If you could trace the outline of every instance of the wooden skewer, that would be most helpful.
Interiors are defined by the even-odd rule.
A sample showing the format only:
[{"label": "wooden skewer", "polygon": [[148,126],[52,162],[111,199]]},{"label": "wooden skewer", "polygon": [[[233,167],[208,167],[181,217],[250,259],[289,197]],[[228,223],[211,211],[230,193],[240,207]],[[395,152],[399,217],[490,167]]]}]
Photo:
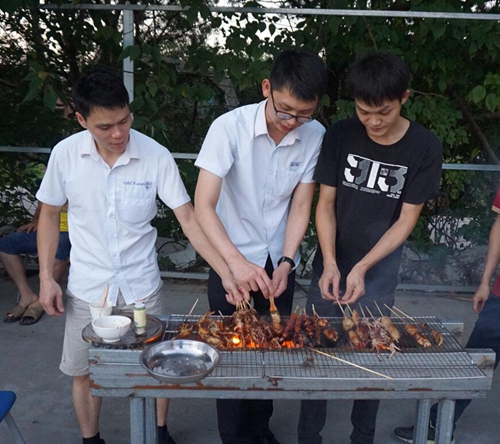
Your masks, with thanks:
[{"label": "wooden skewer", "polygon": [[384,317],[384,315],[380,308],[380,307],[377,302],[378,301],[374,301],[375,305],[377,308],[379,312],[381,317]]},{"label": "wooden skewer", "polygon": [[374,321],[375,319],[375,318],[373,314],[369,308],[367,306],[366,309],[372,318]]},{"label": "wooden skewer", "polygon": [[313,314],[315,317],[319,317],[318,313],[316,312],[314,304],[312,304],[312,310]]},{"label": "wooden skewer", "polygon": [[345,360],[324,352],[308,347],[309,350],[316,353],[326,356],[330,358],[341,362],[355,367],[365,371],[369,372],[387,379],[393,380],[395,378],[393,378],[389,376],[375,371],[359,365]]},{"label": "wooden skewer", "polygon": [[349,304],[346,304],[347,307],[352,317],[353,312]]},{"label": "wooden skewer", "polygon": [[366,316],[362,306],[360,305],[359,307],[362,315],[364,319],[365,317],[366,319]]},{"label": "wooden skewer", "polygon": [[200,299],[196,299],[195,303],[194,304],[189,312],[187,316],[190,316],[194,310],[194,309],[196,306],[199,300]]},{"label": "wooden skewer", "polygon": [[346,315],[346,313],[344,309],[341,304],[338,304],[338,306],[341,310],[343,314],[344,318],[348,317]]},{"label": "wooden skewer", "polygon": [[390,307],[388,305],[384,304],[387,309],[389,309],[389,311],[401,320],[405,321],[405,319],[396,312]]},{"label": "wooden skewer", "polygon": [[393,308],[408,318],[414,322],[418,322],[415,319],[404,312],[400,309],[395,306],[393,306]]}]

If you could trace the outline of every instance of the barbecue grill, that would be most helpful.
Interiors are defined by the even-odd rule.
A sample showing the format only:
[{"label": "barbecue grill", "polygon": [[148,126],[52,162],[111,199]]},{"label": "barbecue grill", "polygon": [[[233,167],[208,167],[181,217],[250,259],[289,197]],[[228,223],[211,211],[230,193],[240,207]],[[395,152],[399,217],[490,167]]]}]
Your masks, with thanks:
[{"label": "barbecue grill", "polygon": [[[452,334],[434,317],[414,318],[440,332],[445,339],[442,347],[434,346],[428,349],[421,348],[404,333],[404,321],[392,320],[402,334],[402,353],[391,356],[389,352],[354,349],[340,338],[336,347],[319,349],[349,362],[386,375],[389,379],[315,353],[307,348],[299,348],[275,350],[253,349],[220,350],[220,364],[210,375],[201,381],[185,385],[160,383],[149,375],[139,364],[140,350],[122,350],[93,347],[90,351],[90,375],[94,396],[130,396],[132,443],[154,443],[156,435],[154,397],[176,398],[283,399],[417,399],[417,422],[415,444],[425,443],[430,405],[436,401],[440,401],[437,444],[448,444],[451,438],[453,413],[455,400],[481,397],[491,388],[494,353],[489,350],[464,350]],[[166,325],[164,339],[171,339],[176,336],[178,325],[183,322],[197,322],[200,316],[171,315],[162,318]],[[330,324],[335,326],[340,333],[341,318],[329,318]]]}]

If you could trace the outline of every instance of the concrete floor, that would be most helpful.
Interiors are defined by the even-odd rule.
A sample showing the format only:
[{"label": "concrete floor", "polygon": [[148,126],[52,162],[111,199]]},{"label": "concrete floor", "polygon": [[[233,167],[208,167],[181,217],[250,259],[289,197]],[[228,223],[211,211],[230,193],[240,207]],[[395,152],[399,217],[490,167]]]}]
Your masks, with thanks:
[{"label": "concrete floor", "polygon": [[[0,322],[0,389],[15,391],[18,397],[12,413],[28,444],[76,444],[82,442],[71,402],[71,379],[60,372],[58,368],[62,344],[64,318],[45,316],[34,326],[24,326]],[[169,418],[169,429],[178,444],[219,444],[214,400],[172,400]],[[486,399],[473,402],[460,422],[455,435],[458,444],[494,444],[500,442],[498,430],[500,391],[500,372],[496,372],[493,387]],[[396,300],[396,305],[411,315],[434,315],[441,319],[455,319],[465,322],[465,339],[469,335],[475,320],[469,295],[399,293]],[[104,400],[101,416],[101,435],[108,444],[129,444],[129,418],[128,401],[121,399],[109,398]],[[383,401],[381,405],[378,418],[376,444],[395,444],[399,442],[393,435],[393,427],[412,424],[415,405],[413,401]],[[166,282],[171,313],[188,313],[197,298],[200,298],[194,314],[202,314],[207,310],[206,289],[204,282],[179,280]],[[331,401],[329,405],[329,419],[323,432],[324,444],[344,444],[349,442],[351,401]],[[299,411],[299,401],[292,400],[284,401],[276,400],[271,427],[281,444],[296,443],[296,428]],[[3,320],[4,314],[16,303],[16,291],[12,281],[4,280],[0,282],[0,314]],[[9,444],[13,442],[4,421],[0,426],[0,444]],[[305,306],[305,292],[298,288],[295,301],[301,306]],[[37,279],[34,275],[29,281],[37,289]]]}]

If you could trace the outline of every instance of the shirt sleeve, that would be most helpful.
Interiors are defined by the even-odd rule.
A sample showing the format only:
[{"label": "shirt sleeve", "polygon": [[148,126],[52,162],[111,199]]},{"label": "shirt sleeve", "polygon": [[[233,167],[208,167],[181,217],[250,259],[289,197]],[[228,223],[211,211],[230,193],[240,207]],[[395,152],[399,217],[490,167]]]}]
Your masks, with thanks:
[{"label": "shirt sleeve", "polygon": [[321,149],[322,141],[323,137],[319,136],[319,134],[324,135],[324,129],[321,125],[321,129],[318,126],[318,135],[314,135],[312,137],[311,143],[316,145],[314,147],[313,153],[300,180],[301,183],[310,183],[314,182],[314,174],[318,159]]},{"label": "shirt sleeve", "polygon": [[230,124],[227,115],[223,115],[214,121],[210,127],[196,161],[195,166],[206,170],[224,179],[234,162],[233,147],[236,141],[233,141],[227,128]]},{"label": "shirt sleeve", "polygon": [[333,187],[337,187],[338,179],[338,174],[340,155],[340,149],[337,145],[336,134],[336,130],[337,124],[328,128],[323,139],[320,153],[317,162],[313,178],[316,182]]},{"label": "shirt sleeve", "polygon": [[165,148],[159,159],[158,166],[158,195],[163,202],[171,209],[173,210],[189,202],[190,199],[180,175],[178,167],[171,153]]},{"label": "shirt sleeve", "polygon": [[419,205],[435,197],[439,194],[439,186],[441,177],[443,157],[442,156],[442,147],[439,141],[433,134],[429,132],[430,138],[426,141],[422,143],[427,143],[427,148],[419,164],[415,165],[415,173],[409,178],[408,187],[404,199],[404,203]]},{"label": "shirt sleeve", "polygon": [[46,171],[36,196],[39,201],[52,206],[61,206],[65,204],[67,200],[65,188],[64,170],[61,166],[64,153],[64,145],[59,144],[52,150]]}]

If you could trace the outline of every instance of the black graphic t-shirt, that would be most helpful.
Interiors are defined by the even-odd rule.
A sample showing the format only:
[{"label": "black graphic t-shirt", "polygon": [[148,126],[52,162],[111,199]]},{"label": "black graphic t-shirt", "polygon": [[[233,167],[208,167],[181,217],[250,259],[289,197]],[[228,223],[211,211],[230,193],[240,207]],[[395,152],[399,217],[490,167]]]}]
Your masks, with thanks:
[{"label": "black graphic t-shirt", "polygon": [[[439,141],[431,132],[415,122],[411,122],[406,134],[394,145],[380,145],[370,139],[363,125],[357,117],[341,121],[327,129],[317,164],[314,177],[316,182],[337,188],[336,201],[337,232],[336,241],[336,257],[341,275],[341,289],[345,290],[345,280],[353,266],[365,256],[399,217],[403,203],[421,204],[437,195],[441,173],[442,161],[442,149]],[[369,270],[365,278],[366,294],[385,294],[393,292],[397,285],[402,246]],[[314,272],[321,274],[323,267],[323,260],[319,247],[313,262]]]}]

